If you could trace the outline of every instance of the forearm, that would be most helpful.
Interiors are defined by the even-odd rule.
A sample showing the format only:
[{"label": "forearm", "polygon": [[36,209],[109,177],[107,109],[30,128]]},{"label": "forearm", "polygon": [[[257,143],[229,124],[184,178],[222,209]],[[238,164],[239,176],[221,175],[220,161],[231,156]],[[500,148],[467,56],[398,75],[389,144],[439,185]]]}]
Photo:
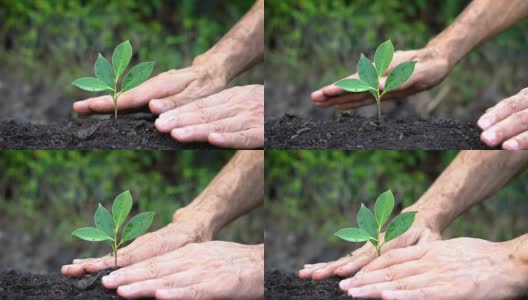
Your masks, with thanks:
[{"label": "forearm", "polygon": [[208,233],[212,236],[224,226],[236,218],[244,214],[262,203],[263,199],[264,179],[264,152],[255,150],[251,151],[238,151],[229,162],[211,182],[203,192],[191,203],[174,214],[173,219],[176,220],[184,218],[193,222],[197,222],[203,225]]},{"label": "forearm", "polygon": [[524,0],[510,0],[506,1],[488,0],[473,0],[450,26],[428,43],[427,47],[436,48],[438,52],[446,55],[451,67],[471,51],[485,41],[511,26],[528,15],[528,1]]},{"label": "forearm", "polygon": [[513,152],[501,151],[462,151],[457,156],[417,202],[405,211],[417,211],[432,229],[440,232],[455,218],[467,209],[493,194],[504,185],[515,175],[528,165],[528,152],[522,151]]},{"label": "forearm", "polygon": [[264,60],[264,0],[257,0],[251,9],[222,39],[207,52],[199,56],[194,60],[193,64],[207,64],[218,71],[218,75],[224,77],[227,83],[228,82],[258,62]]}]

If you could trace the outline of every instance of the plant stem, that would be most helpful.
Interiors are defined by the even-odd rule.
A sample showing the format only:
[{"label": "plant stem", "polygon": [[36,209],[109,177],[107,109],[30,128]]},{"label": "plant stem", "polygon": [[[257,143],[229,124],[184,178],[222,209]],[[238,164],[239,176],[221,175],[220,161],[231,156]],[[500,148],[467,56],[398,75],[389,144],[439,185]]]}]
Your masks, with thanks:
[{"label": "plant stem", "polygon": [[379,85],[378,87],[376,100],[378,112],[378,121],[381,125],[381,98],[379,92]]},{"label": "plant stem", "polygon": [[114,117],[116,121],[117,119],[117,98],[115,93],[113,97],[114,109]]}]

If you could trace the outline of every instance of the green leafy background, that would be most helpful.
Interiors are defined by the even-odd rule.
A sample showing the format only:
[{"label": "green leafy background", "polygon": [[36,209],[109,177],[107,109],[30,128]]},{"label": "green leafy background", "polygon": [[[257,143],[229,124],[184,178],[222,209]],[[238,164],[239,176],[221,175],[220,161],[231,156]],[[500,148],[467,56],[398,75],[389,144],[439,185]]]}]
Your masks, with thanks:
[{"label": "green leafy background", "polygon": [[[79,227],[94,226],[93,216],[100,201],[110,211],[115,196],[130,188],[134,203],[131,215],[147,211],[156,212],[154,222],[148,231],[153,231],[169,223],[173,212],[193,200],[230,159],[235,151],[219,151],[29,151],[0,151],[0,243],[0,269],[15,268],[34,271],[57,271],[60,266],[75,257],[106,254],[111,250],[106,244],[86,242],[72,236],[71,232]],[[263,223],[262,214],[263,208],[259,208],[229,225],[215,238],[248,243],[262,242]]]},{"label": "green leafy background", "polygon": [[[93,74],[93,66],[99,51],[109,60],[114,48],[123,41],[130,39],[134,52],[131,64],[146,61],[156,61],[154,74],[174,68],[187,67],[195,56],[204,52],[216,43],[253,5],[254,0],[225,1],[221,0],[162,0],[140,1],[112,0],[39,0],[31,1],[5,0],[0,2],[0,92],[3,96],[3,109],[0,118],[14,118],[45,121],[70,115],[72,100],[92,95],[74,88],[71,83],[74,79]],[[263,82],[263,67],[259,66],[239,78],[232,84],[243,84]]]},{"label": "green leafy background", "polygon": [[[422,47],[456,18],[470,0],[329,0],[325,1],[311,0],[266,0],[266,26],[265,41],[267,74],[273,74],[266,80],[266,117],[271,118],[287,113],[307,115],[317,118],[329,118],[337,113],[332,109],[317,109],[309,97],[311,92],[322,86],[336,81],[354,72],[360,53],[364,53],[372,60],[376,46],[391,38],[396,50],[414,49]],[[523,62],[527,61],[526,42],[528,38],[528,19],[525,19],[469,55],[455,68],[447,79],[438,87],[417,97],[409,97],[404,103],[383,105],[385,115],[392,112],[395,116],[404,118],[411,114],[426,117],[430,116],[473,121],[486,109],[505,97],[514,95],[526,86],[527,71]],[[371,106],[360,113],[374,117],[377,108]],[[431,111],[426,105],[436,98],[438,103]]]},{"label": "green leafy background", "polygon": [[[391,188],[395,196],[395,213],[414,203],[456,155],[456,151],[265,151],[265,214],[267,219],[275,221],[266,223],[265,230],[266,256],[265,263],[267,269],[281,268],[290,271],[298,269],[304,263],[333,260],[340,257],[361,245],[361,243],[349,243],[332,236],[338,229],[357,226],[356,216],[362,202],[372,210],[376,199],[383,192]],[[444,232],[444,238],[468,236],[497,241],[511,239],[526,232],[528,207],[526,199],[528,194],[528,172],[524,172],[488,200],[474,207],[454,221]]]}]

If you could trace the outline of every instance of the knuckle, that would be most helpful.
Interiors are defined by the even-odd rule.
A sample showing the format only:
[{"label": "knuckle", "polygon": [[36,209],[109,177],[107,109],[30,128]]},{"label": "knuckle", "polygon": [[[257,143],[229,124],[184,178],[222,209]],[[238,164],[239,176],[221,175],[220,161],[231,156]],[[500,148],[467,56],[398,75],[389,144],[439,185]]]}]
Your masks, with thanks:
[{"label": "knuckle", "polygon": [[407,284],[403,281],[399,280],[400,281],[395,281],[395,285],[397,290],[407,290],[408,288]]},{"label": "knuckle", "polygon": [[163,287],[169,289],[176,288],[177,286],[175,280],[174,280],[167,278],[165,279],[163,279],[161,283]]},{"label": "knuckle", "polygon": [[519,125],[523,127],[521,128],[528,128],[528,111],[520,113],[516,113],[512,115],[513,121],[514,122]]},{"label": "knuckle", "polygon": [[395,279],[395,275],[393,267],[388,267],[390,268],[387,268],[384,274],[384,280],[388,282],[393,281]]},{"label": "knuckle", "polygon": [[159,276],[160,272],[156,262],[153,260],[152,260],[148,262],[147,270],[149,278],[156,278]]},{"label": "knuckle", "polygon": [[520,93],[520,94],[524,96],[528,96],[528,88],[525,88],[521,90]]},{"label": "knuckle", "polygon": [[214,122],[212,123],[212,127],[215,133],[216,132],[221,133],[225,132],[226,128],[226,125],[224,121],[219,120],[219,121]]}]

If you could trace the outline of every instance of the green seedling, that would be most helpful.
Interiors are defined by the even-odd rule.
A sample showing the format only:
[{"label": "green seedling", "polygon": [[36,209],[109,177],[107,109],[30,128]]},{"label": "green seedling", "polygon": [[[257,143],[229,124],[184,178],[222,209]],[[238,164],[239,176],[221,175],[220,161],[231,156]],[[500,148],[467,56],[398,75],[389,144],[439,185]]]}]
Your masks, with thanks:
[{"label": "green seedling", "polygon": [[112,65],[100,52],[94,66],[95,78],[91,77],[86,77],[75,80],[72,84],[83,90],[94,92],[104,91],[113,97],[114,109],[114,114],[116,120],[117,118],[117,102],[120,95],[138,86],[149,78],[153,70],[154,62],[144,62],[135,66],[127,73],[122,82],[120,91],[118,88],[118,83],[120,78],[124,73],[130,62],[132,57],[132,46],[128,40],[117,46],[114,50],[112,57]]},{"label": "green seedling", "polygon": [[373,63],[362,53],[357,65],[357,69],[360,79],[351,79],[349,78],[341,80],[335,83],[338,87],[350,92],[370,92],[376,100],[378,112],[378,120],[381,124],[381,98],[389,92],[399,87],[407,81],[414,71],[417,62],[413,61],[405,62],[398,65],[391,71],[386,80],[383,92],[380,91],[380,79],[384,76],[392,61],[394,53],[393,43],[389,40],[380,45],[376,50]]},{"label": "green seedling", "polygon": [[391,189],[381,194],[376,201],[374,211],[374,215],[363,203],[357,215],[357,221],[360,228],[347,228],[336,231],[335,236],[350,242],[364,242],[369,241],[374,245],[379,257],[382,246],[386,243],[404,234],[412,225],[415,218],[416,212],[405,212],[395,217],[387,227],[385,234],[383,244],[381,241],[381,233],[384,225],[388,220],[394,208],[394,197]]},{"label": "green seedling", "polygon": [[100,204],[95,212],[94,219],[96,227],[86,227],[75,230],[72,234],[84,240],[97,242],[104,241],[110,244],[113,250],[113,254],[115,262],[115,267],[117,267],[117,249],[123,244],[136,238],[146,232],[153,220],[154,212],[143,212],[131,218],[122,231],[118,239],[118,233],[128,216],[132,207],[132,197],[129,191],[125,191],[116,197],[112,206],[112,214]]}]

